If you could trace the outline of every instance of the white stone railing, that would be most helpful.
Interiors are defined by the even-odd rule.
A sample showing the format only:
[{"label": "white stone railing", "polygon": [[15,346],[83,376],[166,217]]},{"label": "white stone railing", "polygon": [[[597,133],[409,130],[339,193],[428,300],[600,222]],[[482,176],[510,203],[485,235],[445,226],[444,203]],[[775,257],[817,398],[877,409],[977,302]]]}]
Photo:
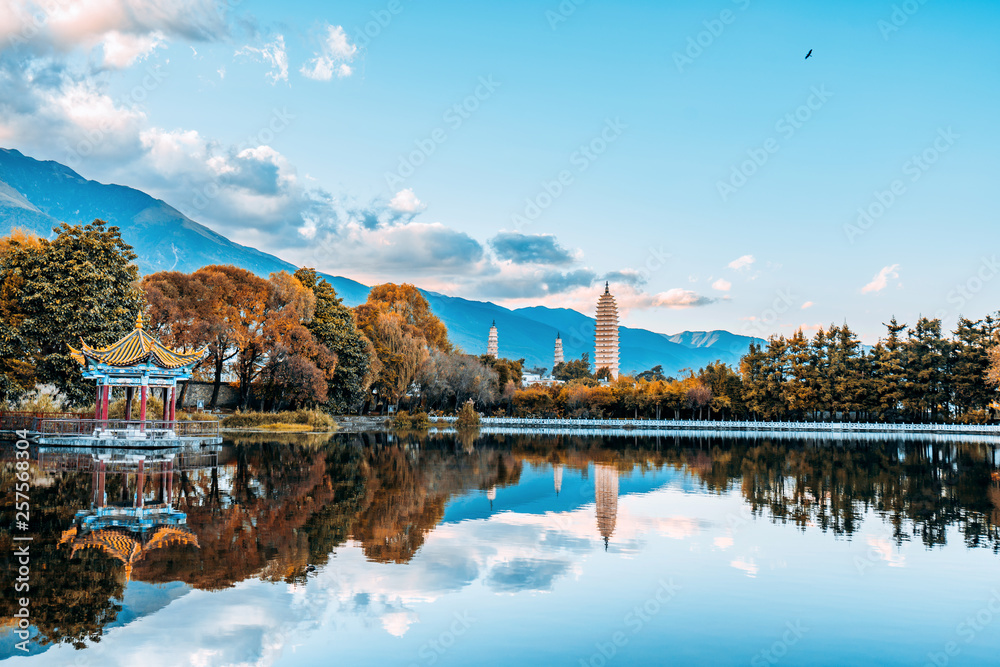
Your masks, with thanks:
[{"label": "white stone railing", "polygon": [[[988,424],[905,424],[861,422],[720,421],[624,419],[553,419],[498,417],[485,417],[481,419],[481,426],[536,428],[592,429],[596,428],[617,429],[658,429],[696,431],[770,431],[841,432],[926,433],[1000,435],[1000,425]],[[457,417],[431,416],[430,421],[450,425],[456,421]]]}]

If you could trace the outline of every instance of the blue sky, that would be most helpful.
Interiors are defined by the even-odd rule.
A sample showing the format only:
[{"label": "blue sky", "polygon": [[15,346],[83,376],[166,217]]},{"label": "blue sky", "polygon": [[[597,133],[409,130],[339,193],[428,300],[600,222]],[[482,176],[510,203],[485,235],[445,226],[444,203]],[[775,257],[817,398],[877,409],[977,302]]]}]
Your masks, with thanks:
[{"label": "blue sky", "polygon": [[604,279],[611,279],[627,324],[667,332],[719,328],[758,335],[847,321],[871,343],[891,315],[911,324],[918,315],[979,317],[997,308],[995,208],[989,198],[996,188],[1000,4],[984,2],[616,2],[417,3],[410,0],[341,3],[96,0],[65,2],[9,2],[0,12],[0,78],[10,97],[0,103],[0,145],[69,164],[86,177],[142,188],[233,239],[319,269],[369,282],[405,280],[446,293],[515,306],[540,304],[592,311]]}]

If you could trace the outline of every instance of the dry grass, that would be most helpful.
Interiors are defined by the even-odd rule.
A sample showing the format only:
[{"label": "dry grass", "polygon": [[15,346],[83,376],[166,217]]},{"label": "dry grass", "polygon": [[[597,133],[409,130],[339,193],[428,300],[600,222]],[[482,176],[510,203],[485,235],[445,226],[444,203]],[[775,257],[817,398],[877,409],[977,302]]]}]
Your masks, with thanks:
[{"label": "dry grass", "polygon": [[395,428],[405,430],[422,430],[429,429],[432,425],[426,412],[419,412],[410,414],[406,411],[400,411],[393,420],[393,424]]},{"label": "dry grass", "polygon": [[300,410],[274,413],[260,412],[237,412],[224,418],[221,424],[223,428],[252,429],[264,429],[282,431],[323,432],[336,430],[336,423],[331,416],[319,410]]}]

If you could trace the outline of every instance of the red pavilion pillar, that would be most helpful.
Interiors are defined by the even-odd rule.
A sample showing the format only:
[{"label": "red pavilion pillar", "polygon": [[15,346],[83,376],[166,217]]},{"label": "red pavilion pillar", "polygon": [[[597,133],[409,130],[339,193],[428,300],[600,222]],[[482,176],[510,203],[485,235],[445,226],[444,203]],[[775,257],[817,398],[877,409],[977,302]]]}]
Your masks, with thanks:
[{"label": "red pavilion pillar", "polygon": [[100,420],[101,416],[101,411],[103,391],[103,386],[99,381],[96,387],[95,407],[94,420],[96,421]]},{"label": "red pavilion pillar", "polygon": [[104,385],[101,400],[101,414],[100,418],[102,423],[102,427],[107,427],[108,416],[110,395],[111,387],[108,385]]},{"label": "red pavilion pillar", "polygon": [[176,385],[170,389],[170,410],[169,419],[172,427],[176,419],[176,406],[177,394]]}]

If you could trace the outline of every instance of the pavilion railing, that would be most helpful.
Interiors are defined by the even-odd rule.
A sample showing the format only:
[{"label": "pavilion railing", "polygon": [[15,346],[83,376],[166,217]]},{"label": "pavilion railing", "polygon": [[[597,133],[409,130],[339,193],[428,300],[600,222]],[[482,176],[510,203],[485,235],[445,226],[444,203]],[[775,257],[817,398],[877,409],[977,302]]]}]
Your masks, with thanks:
[{"label": "pavilion railing", "polygon": [[73,420],[82,419],[84,415],[76,413],[56,412],[5,411],[0,411],[0,431],[11,431],[24,430],[33,431],[38,430],[38,424],[42,421],[48,419],[54,419]]},{"label": "pavilion railing", "polygon": [[220,422],[216,420],[208,421],[123,420],[79,419],[45,419],[40,422],[39,432],[43,436],[83,437],[101,439],[127,439],[146,440],[203,437],[218,437],[220,433]]}]

